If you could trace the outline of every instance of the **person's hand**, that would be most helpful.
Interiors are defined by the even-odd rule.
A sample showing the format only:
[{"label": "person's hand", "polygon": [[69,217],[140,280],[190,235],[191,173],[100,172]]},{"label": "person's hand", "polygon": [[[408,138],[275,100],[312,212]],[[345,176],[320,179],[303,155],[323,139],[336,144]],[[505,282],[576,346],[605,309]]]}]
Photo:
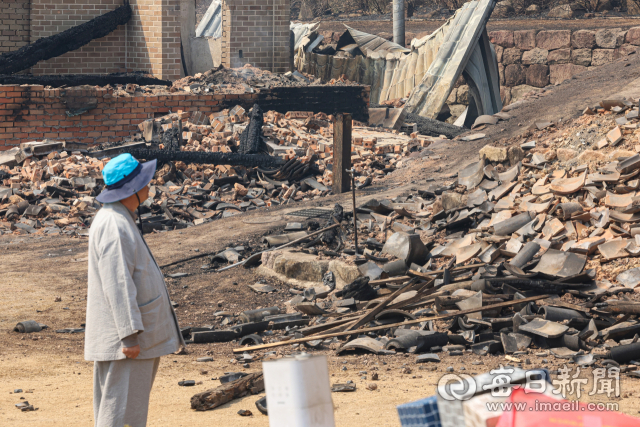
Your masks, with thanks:
[{"label": "person's hand", "polygon": [[135,345],[137,346],[123,348],[122,351],[128,359],[136,359],[140,353],[141,350],[139,345]]}]

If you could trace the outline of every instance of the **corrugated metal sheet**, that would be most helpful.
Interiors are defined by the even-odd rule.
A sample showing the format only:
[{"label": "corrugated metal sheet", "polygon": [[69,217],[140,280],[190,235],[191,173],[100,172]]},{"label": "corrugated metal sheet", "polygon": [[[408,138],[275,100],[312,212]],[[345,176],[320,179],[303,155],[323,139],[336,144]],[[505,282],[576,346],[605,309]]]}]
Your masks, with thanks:
[{"label": "corrugated metal sheet", "polygon": [[459,76],[464,72],[474,99],[477,111],[473,114],[471,105],[466,120],[471,120],[473,115],[496,114],[501,108],[496,57],[488,41],[486,25],[496,3],[495,0],[468,1],[455,15],[449,30],[435,58],[420,83],[413,89],[405,106],[404,111],[435,119],[442,109]]},{"label": "corrugated metal sheet", "polygon": [[[409,53],[411,50],[391,41],[389,41],[381,37],[360,31],[345,25],[349,33],[364,54],[368,56],[370,52],[377,52],[385,54],[388,53],[395,53],[399,52],[404,53]],[[338,44],[337,49],[339,50],[342,46]]]},{"label": "corrugated metal sheet", "polygon": [[346,74],[350,80],[365,84],[371,85],[371,103],[375,104],[386,100],[406,97],[422,78],[433,60],[450,26],[450,22],[446,22],[439,29],[421,39],[413,39],[409,55],[402,52],[389,53],[381,52],[371,52],[367,57],[341,58],[301,51],[297,49],[296,66],[299,70],[309,73],[326,80]]},{"label": "corrugated metal sheet", "polygon": [[[372,51],[366,57],[342,58],[297,50],[296,67],[300,70],[328,81],[345,73],[350,80],[371,86],[371,104],[378,104],[383,101],[409,97],[405,112],[411,112],[434,119],[441,111],[458,77],[463,74],[468,83],[474,100],[465,120],[472,123],[478,115],[497,113],[502,107],[499,91],[499,81],[496,56],[486,34],[486,24],[495,4],[495,0],[481,0],[467,3],[439,28],[429,35],[412,41],[409,55],[401,51],[392,52]],[[376,37],[363,32],[360,41],[365,47],[368,43],[375,49]],[[360,46],[363,51],[368,48]]]},{"label": "corrugated metal sheet", "polygon": [[291,22],[290,25],[290,29],[294,34],[294,41],[295,39],[294,48],[296,52],[299,47],[305,36],[317,30],[320,24],[319,22],[317,23],[304,24],[302,23],[295,23]]},{"label": "corrugated metal sheet", "polygon": [[213,0],[205,14],[196,29],[196,37],[207,37],[220,38],[222,35],[222,17],[221,2],[218,0]]}]

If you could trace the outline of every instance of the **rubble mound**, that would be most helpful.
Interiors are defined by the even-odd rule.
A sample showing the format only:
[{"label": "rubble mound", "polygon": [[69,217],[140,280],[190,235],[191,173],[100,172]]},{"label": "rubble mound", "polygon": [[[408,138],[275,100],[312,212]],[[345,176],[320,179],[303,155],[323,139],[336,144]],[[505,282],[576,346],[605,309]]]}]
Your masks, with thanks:
[{"label": "rubble mound", "polygon": [[[257,90],[281,87],[299,87],[313,85],[323,85],[322,80],[311,75],[306,75],[296,71],[282,74],[260,69],[248,64],[240,68],[229,68],[222,66],[192,76],[188,76],[175,81],[170,89],[171,92],[184,91],[195,93],[224,93],[228,94],[253,93]],[[358,85],[343,78],[332,81],[331,85]]]}]

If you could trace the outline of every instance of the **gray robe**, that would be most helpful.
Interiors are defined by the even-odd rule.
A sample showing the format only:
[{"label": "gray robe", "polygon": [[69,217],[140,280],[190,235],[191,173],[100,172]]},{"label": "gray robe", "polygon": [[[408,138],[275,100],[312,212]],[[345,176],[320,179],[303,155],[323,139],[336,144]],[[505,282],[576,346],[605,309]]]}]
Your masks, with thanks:
[{"label": "gray robe", "polygon": [[[142,427],[146,425],[150,391],[155,378],[161,356],[176,352],[184,343],[161,271],[140,233],[130,212],[125,206],[118,202],[104,205],[95,217],[90,228],[89,247],[87,312],[85,332],[85,359],[94,361],[94,414],[96,427],[121,427],[126,424],[135,427]],[[141,351],[137,359],[127,359],[122,352],[122,347],[131,347],[140,344]]]},{"label": "gray robe", "polygon": [[184,343],[161,271],[141,235],[129,210],[120,202],[104,205],[95,217],[90,228],[88,259],[88,286],[85,343],[85,359],[92,361],[109,361],[125,359],[122,349],[122,340],[136,334],[141,350],[138,359],[151,359],[176,352]]}]

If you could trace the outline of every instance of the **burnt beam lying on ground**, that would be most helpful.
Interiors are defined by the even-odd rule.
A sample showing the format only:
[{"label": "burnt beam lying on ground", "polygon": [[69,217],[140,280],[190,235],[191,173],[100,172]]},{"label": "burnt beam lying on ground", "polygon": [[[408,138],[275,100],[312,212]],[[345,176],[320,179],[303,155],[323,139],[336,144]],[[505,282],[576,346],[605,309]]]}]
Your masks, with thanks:
[{"label": "burnt beam lying on ground", "polygon": [[31,84],[47,86],[57,88],[65,86],[69,87],[85,85],[98,86],[136,84],[143,86],[150,85],[172,86],[172,82],[168,80],[163,80],[147,76],[141,73],[113,73],[108,75],[86,74],[56,75],[0,75],[0,85],[16,85]]},{"label": "burnt beam lying on ground", "polygon": [[128,1],[123,5],[112,11],[97,17],[89,21],[49,37],[40,39],[16,51],[7,53],[0,56],[0,74],[12,74],[29,68],[41,61],[56,57],[84,46],[93,40],[106,36],[119,26],[127,23],[133,14]]},{"label": "burnt beam lying on ground", "polygon": [[185,163],[238,166],[255,167],[280,167],[284,162],[281,158],[267,155],[212,152],[193,152],[140,149],[132,149],[130,150],[124,150],[139,159],[143,159],[148,160],[157,159],[159,163],[165,163],[171,161],[181,161]]}]

